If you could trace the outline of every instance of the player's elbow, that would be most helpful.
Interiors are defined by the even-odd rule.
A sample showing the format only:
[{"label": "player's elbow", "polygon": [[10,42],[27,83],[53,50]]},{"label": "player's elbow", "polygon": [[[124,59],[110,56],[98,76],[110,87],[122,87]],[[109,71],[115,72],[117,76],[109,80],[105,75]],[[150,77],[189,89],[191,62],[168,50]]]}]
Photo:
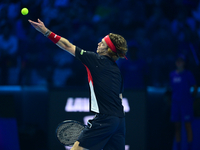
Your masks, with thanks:
[{"label": "player's elbow", "polygon": [[66,52],[67,51],[74,56],[75,56],[75,52],[76,46],[72,44],[65,47]]}]

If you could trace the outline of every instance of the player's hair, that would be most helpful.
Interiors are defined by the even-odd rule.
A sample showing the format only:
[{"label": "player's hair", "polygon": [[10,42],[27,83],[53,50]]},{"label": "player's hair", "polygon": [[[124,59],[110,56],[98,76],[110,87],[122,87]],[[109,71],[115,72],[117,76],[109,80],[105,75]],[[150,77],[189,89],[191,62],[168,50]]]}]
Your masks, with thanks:
[{"label": "player's hair", "polygon": [[111,33],[110,32],[109,37],[114,45],[115,45],[117,52],[118,53],[113,52],[109,47],[108,49],[108,53],[111,58],[115,61],[119,59],[120,58],[125,58],[125,56],[128,50],[127,44],[126,40],[120,35]]}]

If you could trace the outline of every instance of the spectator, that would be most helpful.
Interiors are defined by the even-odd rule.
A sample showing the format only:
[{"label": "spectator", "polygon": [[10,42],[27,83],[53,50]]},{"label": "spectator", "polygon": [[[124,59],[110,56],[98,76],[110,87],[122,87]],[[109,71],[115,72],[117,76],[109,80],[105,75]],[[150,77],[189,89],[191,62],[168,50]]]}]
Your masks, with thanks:
[{"label": "spectator", "polygon": [[[22,65],[20,79],[21,84],[31,84],[36,81],[31,81],[32,68],[36,70],[34,72],[43,78],[53,79],[48,75],[52,74],[54,69],[51,67],[51,73],[46,76],[44,72],[49,67],[45,66],[47,58],[49,63],[54,64],[53,58],[54,50],[52,47],[38,50],[36,45],[32,44],[32,41],[37,41],[41,44],[49,45],[49,41],[43,38],[35,32],[32,32],[32,28],[27,21],[29,19],[35,20],[40,17],[50,28],[52,25],[52,31],[56,32],[61,35],[69,37],[71,41],[83,44],[83,48],[91,47],[91,49],[96,49],[96,46],[92,46],[87,43],[87,38],[95,37],[97,38],[92,40],[97,41],[108,32],[118,33],[124,36],[128,40],[136,40],[140,46],[138,50],[139,54],[137,59],[141,60],[146,60],[152,71],[149,74],[150,79],[149,85],[164,86],[167,81],[166,73],[169,69],[164,70],[171,59],[179,52],[189,54],[191,53],[190,45],[193,44],[196,50],[200,50],[199,38],[200,40],[199,16],[200,4],[198,0],[143,0],[109,0],[105,2],[89,0],[43,0],[45,1],[39,0],[4,0],[0,2],[0,34],[3,34],[2,27],[9,21],[15,29],[14,33],[15,33],[19,41],[19,53],[22,61]],[[29,10],[29,14],[25,16],[21,15],[20,9],[26,6]],[[38,62],[42,63],[43,68],[38,68]],[[198,68],[194,74],[198,75]],[[189,64],[190,66],[194,66],[194,64]]]},{"label": "spectator", "polygon": [[[3,28],[3,32],[0,36],[0,49],[1,71],[1,83],[2,85],[13,84],[18,84],[18,78],[17,80],[19,73],[19,60],[17,56],[18,46],[18,41],[16,36],[12,34],[13,32],[12,27],[8,24],[6,24]],[[15,81],[11,81],[14,79],[15,79]],[[13,75],[14,73],[14,77]]]},{"label": "spectator", "polygon": [[[184,122],[184,125],[186,129],[187,134],[188,150],[192,150],[192,144],[193,138],[192,127],[191,123],[193,119],[193,97],[191,96],[196,96],[197,92],[197,88],[195,80],[191,72],[187,70],[185,70],[185,56],[181,55],[179,55],[176,61],[176,70],[170,73],[170,81],[172,89],[172,97],[171,116],[171,121],[175,123],[175,134],[177,145],[177,150],[181,150],[181,143],[180,145],[181,139],[181,122]],[[192,95],[190,93],[190,88],[194,86],[194,91]]]}]

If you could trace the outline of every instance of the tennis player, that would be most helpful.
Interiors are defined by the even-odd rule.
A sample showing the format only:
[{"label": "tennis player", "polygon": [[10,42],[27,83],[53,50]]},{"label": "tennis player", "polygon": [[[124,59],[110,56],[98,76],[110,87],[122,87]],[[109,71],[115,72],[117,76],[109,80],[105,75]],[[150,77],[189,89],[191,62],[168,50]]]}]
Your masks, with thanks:
[{"label": "tennis player", "polygon": [[52,32],[46,28],[43,22],[38,19],[38,22],[36,22],[29,20],[33,27],[47,37],[62,49],[67,51],[81,61],[85,66],[87,70],[90,89],[90,111],[96,113],[94,119],[88,121],[88,127],[84,129],[78,140],[74,144],[71,150],[102,150],[100,149],[109,150],[125,150],[125,123],[124,112],[122,104],[122,98],[123,82],[121,74],[119,69],[115,61],[119,58],[126,58],[127,46],[126,40],[120,35],[111,33],[107,35],[98,43],[97,54],[93,52],[86,51],[76,46],[71,43],[66,39]]},{"label": "tennis player", "polygon": [[[179,55],[176,61],[176,70],[170,73],[170,79],[172,90],[172,97],[171,116],[171,121],[175,123],[175,134],[177,145],[177,150],[181,150],[181,143],[180,145],[181,139],[181,122],[184,122],[184,125],[186,129],[187,135],[188,146],[188,150],[192,150],[192,143],[193,139],[192,128],[191,123],[194,117],[193,112],[193,97],[195,97],[197,93],[197,88],[194,76],[192,74],[190,71],[185,69],[185,56],[183,55]],[[190,88],[194,86],[194,90],[192,94],[190,92]]]}]

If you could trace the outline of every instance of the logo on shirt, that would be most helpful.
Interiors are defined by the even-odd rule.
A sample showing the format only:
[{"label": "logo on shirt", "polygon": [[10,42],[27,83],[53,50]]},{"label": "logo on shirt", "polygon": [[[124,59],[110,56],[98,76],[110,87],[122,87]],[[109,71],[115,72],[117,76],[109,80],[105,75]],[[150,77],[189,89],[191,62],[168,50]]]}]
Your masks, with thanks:
[{"label": "logo on shirt", "polygon": [[181,81],[181,77],[175,77],[174,79],[173,77],[173,82],[176,83],[180,83]]},{"label": "logo on shirt", "polygon": [[80,53],[82,56],[84,52],[87,52],[83,50],[82,49]]}]

